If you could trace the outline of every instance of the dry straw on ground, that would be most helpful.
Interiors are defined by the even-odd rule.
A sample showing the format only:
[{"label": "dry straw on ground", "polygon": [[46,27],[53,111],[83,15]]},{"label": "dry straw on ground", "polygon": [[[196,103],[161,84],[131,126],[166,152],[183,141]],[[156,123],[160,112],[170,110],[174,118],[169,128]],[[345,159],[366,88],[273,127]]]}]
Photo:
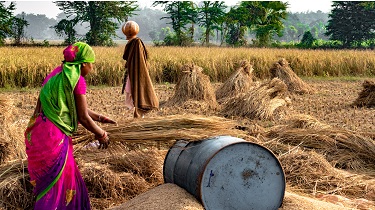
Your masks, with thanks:
[{"label": "dry straw on ground", "polygon": [[375,107],[375,81],[365,80],[363,84],[362,83],[363,89],[359,94],[358,98],[354,101],[353,105],[360,107],[364,106],[367,107]]},{"label": "dry straw on ground", "polygon": [[[131,199],[134,197],[163,183],[163,179],[162,172],[163,162],[166,152],[154,149],[140,150],[127,150],[124,146],[120,149],[115,150],[111,149],[104,154],[99,152],[96,148],[81,151],[77,156],[77,160],[79,164],[81,172],[91,197],[93,198],[108,199],[112,199],[112,204],[114,203],[118,204]],[[111,207],[107,204],[103,203],[93,203],[95,208],[101,209]]]},{"label": "dry straw on ground", "polygon": [[219,102],[223,99],[228,97],[232,97],[240,93],[245,93],[250,90],[253,84],[253,77],[252,73],[254,70],[252,65],[246,60],[242,60],[239,65],[239,66],[236,71],[232,73],[226,81],[217,89],[216,94],[216,98]]},{"label": "dry straw on ground", "polygon": [[283,167],[287,182],[291,186],[301,192],[308,194],[332,194],[343,195],[352,198],[364,198],[370,200],[375,200],[375,180],[354,174],[344,173],[344,171],[336,169],[327,161],[323,155],[312,151],[306,151],[296,150],[279,158],[279,159]]},{"label": "dry straw on ground", "polygon": [[240,94],[237,96],[229,99],[224,105],[222,112],[225,116],[233,116],[246,117],[250,119],[262,119],[260,120],[270,119],[276,116],[279,113],[275,110],[281,110],[282,107],[286,107],[290,102],[289,98],[287,96],[287,87],[284,82],[277,78],[275,78],[270,81],[265,82],[259,86],[254,88],[249,92]]},{"label": "dry straw on ground", "polygon": [[327,129],[332,127],[328,124],[323,123],[314,117],[310,115],[304,114],[290,114],[292,115],[288,116],[286,120],[288,121],[286,126],[290,128],[310,129]]},{"label": "dry straw on ground", "polygon": [[17,209],[30,209],[33,205],[32,186],[29,181],[29,176],[27,170],[27,161],[23,160],[17,160],[4,164],[0,166],[0,208],[3,207],[10,210]]},{"label": "dry straw on ground", "polygon": [[295,93],[302,94],[310,93],[310,94],[314,92],[313,88],[311,87],[296,75],[290,67],[289,64],[286,59],[282,58],[278,62],[274,63],[274,64],[270,70],[271,74],[271,78],[278,78],[284,82],[287,85],[288,89],[291,93]]},{"label": "dry straw on ground", "polygon": [[8,151],[12,148],[9,146],[11,141],[10,142],[9,133],[9,125],[12,120],[11,119],[12,113],[14,108],[13,105],[13,101],[11,98],[4,96],[6,95],[1,95],[0,98],[0,164],[6,160],[10,154],[10,151]]},{"label": "dry straw on ground", "polygon": [[325,154],[327,160],[333,165],[338,168],[361,171],[374,170],[375,168],[374,162],[375,158],[375,142],[370,137],[364,136],[359,133],[353,132],[348,130],[331,128],[305,129],[281,127],[276,127],[267,132],[266,136],[272,139],[276,142],[286,145],[290,145],[294,147],[303,147],[307,149],[313,149],[321,154]]},{"label": "dry straw on ground", "polygon": [[199,101],[201,104],[204,103],[206,104],[207,108],[214,109],[212,108],[217,108],[218,104],[217,103],[215,94],[214,89],[211,85],[209,77],[202,72],[202,68],[193,64],[185,64],[181,69],[182,73],[181,77],[176,85],[174,95],[163,105],[168,106],[182,106],[183,108],[185,102],[192,101]]},{"label": "dry straw on ground", "polygon": [[8,95],[0,94],[0,164],[5,161],[10,160],[21,159],[26,158],[23,135],[22,129],[20,133],[20,123],[15,116],[18,114],[14,103],[14,99]]}]

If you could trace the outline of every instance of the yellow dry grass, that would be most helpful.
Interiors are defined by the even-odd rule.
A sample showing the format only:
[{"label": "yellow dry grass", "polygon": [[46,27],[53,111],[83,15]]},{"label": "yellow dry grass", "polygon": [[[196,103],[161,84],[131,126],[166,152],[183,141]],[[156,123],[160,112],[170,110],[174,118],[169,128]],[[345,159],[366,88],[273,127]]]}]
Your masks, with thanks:
[{"label": "yellow dry grass", "polygon": [[[180,68],[187,63],[192,63],[203,68],[203,72],[210,77],[211,81],[218,82],[224,82],[235,69],[237,63],[243,60],[247,60],[255,65],[252,67],[255,69],[254,76],[263,79],[270,77],[270,69],[275,60],[284,58],[290,62],[290,66],[298,76],[368,76],[375,75],[375,56],[371,50],[364,51],[346,50],[309,50],[287,49],[243,48],[213,48],[191,47],[187,48],[177,47],[156,47],[148,46],[150,56],[149,63],[150,75],[153,81],[160,82],[177,82],[181,74]],[[38,87],[45,76],[54,68],[60,64],[63,59],[62,55],[63,47],[36,48],[22,47],[17,48],[9,47],[1,47],[0,54],[0,87]],[[96,85],[104,84],[116,86],[122,84],[122,79],[124,70],[122,56],[124,45],[116,47],[94,47],[96,55],[96,62],[95,64],[96,74],[88,77],[89,84]]]}]

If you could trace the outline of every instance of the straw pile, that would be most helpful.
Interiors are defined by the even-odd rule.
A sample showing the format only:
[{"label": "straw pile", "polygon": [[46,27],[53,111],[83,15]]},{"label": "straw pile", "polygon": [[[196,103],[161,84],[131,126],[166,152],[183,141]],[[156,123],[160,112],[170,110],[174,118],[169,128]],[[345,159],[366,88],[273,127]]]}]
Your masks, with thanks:
[{"label": "straw pile", "polygon": [[290,67],[289,64],[286,59],[282,58],[272,66],[270,70],[271,76],[271,78],[278,78],[284,82],[287,85],[288,89],[291,93],[303,94],[310,93],[308,94],[314,93],[314,89],[307,84],[301,79],[296,75]]},{"label": "straw pile", "polygon": [[279,210],[351,210],[354,208],[348,208],[341,205],[337,205],[330,203],[322,201],[317,200],[312,198],[296,194],[297,193],[290,192],[286,192],[285,195],[282,206]]},{"label": "straw pile", "polygon": [[275,78],[270,81],[262,84],[258,87],[254,87],[250,92],[240,94],[237,96],[230,99],[225,103],[222,111],[225,116],[233,116],[246,117],[250,119],[258,119],[262,120],[274,118],[276,115],[281,113],[276,112],[277,109],[282,111],[281,107],[286,107],[290,103],[290,99],[286,96],[288,92],[287,87],[284,82],[277,78]]},{"label": "straw pile", "polygon": [[231,97],[236,95],[240,93],[245,93],[250,90],[251,87],[253,82],[252,74],[253,70],[254,70],[252,65],[246,60],[244,60],[240,62],[240,65],[235,72],[231,74],[229,78],[217,89],[216,94],[216,98],[219,102],[220,101],[228,97]]},{"label": "straw pile", "polygon": [[193,64],[186,64],[181,68],[182,76],[179,80],[175,87],[175,91],[173,96],[165,103],[165,106],[182,106],[183,108],[185,102],[190,101],[198,101],[206,104],[207,108],[217,108],[218,104],[217,103],[216,98],[213,87],[211,85],[210,80],[208,76],[202,73],[202,68]]},{"label": "straw pile", "polygon": [[338,168],[362,171],[369,169],[375,169],[375,141],[366,136],[363,136],[357,133],[342,129],[325,128],[311,129],[304,129],[281,127],[276,127],[267,132],[266,136],[281,144],[302,147],[314,150],[321,154],[325,154],[327,160],[333,165]]},{"label": "straw pile", "polygon": [[195,197],[182,188],[174,184],[169,183],[167,184],[163,184],[148,191],[117,207],[111,208],[111,210],[120,210],[124,209],[141,210],[149,209],[156,210],[164,210],[168,209],[179,210],[204,210],[203,206],[197,201]]},{"label": "straw pile", "polygon": [[[168,141],[180,139],[183,139],[191,141],[204,139],[209,137],[221,135],[244,136],[246,132],[236,129],[236,122],[225,118],[212,116],[213,117],[206,117],[194,115],[170,115],[170,116],[141,119],[129,122],[121,122],[117,125],[108,125],[105,129],[110,135],[111,142],[130,142],[161,141]],[[72,138],[75,144],[80,143],[86,144],[87,142],[92,140],[92,134],[90,133],[81,132],[81,135],[76,135]],[[76,147],[80,147],[77,144]]]},{"label": "straw pile", "polygon": [[5,164],[1,165],[0,170],[0,208],[9,209],[32,209],[33,204],[32,186],[29,181],[29,176],[27,170],[27,160],[19,160],[15,161]]},{"label": "straw pile", "polygon": [[375,107],[375,82],[373,81],[365,80],[363,84],[362,83],[363,89],[359,94],[358,98],[354,101],[353,105],[360,107]]}]

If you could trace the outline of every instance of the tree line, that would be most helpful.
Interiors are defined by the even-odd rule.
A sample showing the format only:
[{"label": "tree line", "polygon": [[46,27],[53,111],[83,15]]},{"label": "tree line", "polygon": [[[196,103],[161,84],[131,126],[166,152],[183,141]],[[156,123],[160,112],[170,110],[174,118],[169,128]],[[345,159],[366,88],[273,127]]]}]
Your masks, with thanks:
[{"label": "tree line", "polygon": [[[374,47],[375,16],[374,2],[364,1],[347,1],[333,2],[331,10],[329,14],[319,11],[315,13],[290,13],[286,11],[289,5],[279,1],[242,1],[233,6],[229,7],[222,1],[204,1],[197,3],[190,1],[154,1],[152,7],[160,6],[164,11],[154,10],[147,8],[141,10],[135,1],[75,1],[69,2],[61,1],[55,3],[62,12],[56,19],[49,19],[42,15],[26,14],[12,15],[16,5],[12,1],[8,7],[0,1],[0,44],[4,44],[5,38],[12,38],[15,44],[20,44],[25,35],[31,20],[33,21],[44,22],[39,27],[49,25],[48,29],[42,30],[37,30],[45,39],[58,37],[64,39],[64,45],[78,41],[84,41],[92,45],[110,46],[115,44],[113,40],[122,37],[120,26],[130,18],[139,23],[141,28],[147,28],[139,33],[140,38],[151,39],[155,45],[169,45],[186,46],[199,44],[206,46],[215,45],[238,46],[255,46],[266,47],[270,46],[316,48],[347,48]],[[33,29],[39,28],[33,25]],[[57,35],[51,35],[53,31]]]}]

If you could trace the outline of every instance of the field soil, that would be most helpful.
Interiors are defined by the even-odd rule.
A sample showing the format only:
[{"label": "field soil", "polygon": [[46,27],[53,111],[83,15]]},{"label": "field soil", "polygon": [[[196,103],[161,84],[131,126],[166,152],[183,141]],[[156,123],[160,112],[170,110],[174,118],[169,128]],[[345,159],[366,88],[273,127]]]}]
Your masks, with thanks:
[{"label": "field soil", "polygon": [[[375,108],[358,108],[351,105],[355,100],[362,89],[362,83],[366,78],[347,81],[337,79],[329,80],[305,79],[307,83],[317,91],[313,94],[297,95],[291,95],[291,103],[288,107],[291,113],[309,115],[324,123],[336,128],[368,134],[374,141],[375,123]],[[361,197],[355,197],[355,191],[350,198],[340,197],[326,197],[318,193],[314,194],[298,193],[302,191],[288,186],[282,209],[374,209],[375,205],[370,199],[365,200]],[[124,104],[125,96],[121,94],[121,87],[88,87],[87,99],[89,108],[94,111],[105,115],[115,120],[120,124],[124,124],[136,121],[132,115],[132,111],[126,109]],[[7,123],[13,127],[8,132],[10,137],[19,141],[19,147],[22,152],[23,134],[36,103],[38,95],[38,90],[5,90],[0,93],[0,97],[5,98],[10,101],[12,111]],[[175,84],[156,84],[155,89],[161,105],[159,110],[146,114],[145,119],[155,117],[186,114],[226,117],[220,112],[220,108],[216,109],[207,109],[207,107],[194,104],[190,106],[168,107],[162,106],[174,93]],[[154,189],[144,188],[125,198],[115,200],[101,199],[99,195],[92,199],[93,209],[103,209],[123,205],[128,201],[128,206],[138,206],[137,202],[143,202],[143,207],[146,207],[147,198],[158,199],[158,203],[168,206],[168,199],[174,199],[167,196],[155,196],[150,193],[170,193],[167,187],[159,186],[164,183],[158,183],[159,187]],[[268,120],[254,120],[238,117],[229,117],[244,126],[256,125],[266,130],[285,123],[284,117]],[[174,198],[183,200],[190,206],[175,209],[201,209],[199,206],[195,208],[196,202],[191,200],[190,195],[181,198],[185,192]],[[77,153],[79,167],[85,167],[88,163],[83,163],[85,153]],[[160,154],[165,155],[169,145],[162,146]],[[375,171],[370,171],[366,174],[375,179]],[[163,165],[163,156],[160,157],[159,165]],[[216,83],[212,86],[217,89],[221,84]],[[103,151],[101,155],[107,155],[108,151]],[[137,196],[149,192],[136,200]],[[153,206],[148,209],[158,209]],[[176,202],[170,201],[174,206]],[[159,168],[159,174],[163,168]],[[149,205],[155,205],[154,201]]]}]

